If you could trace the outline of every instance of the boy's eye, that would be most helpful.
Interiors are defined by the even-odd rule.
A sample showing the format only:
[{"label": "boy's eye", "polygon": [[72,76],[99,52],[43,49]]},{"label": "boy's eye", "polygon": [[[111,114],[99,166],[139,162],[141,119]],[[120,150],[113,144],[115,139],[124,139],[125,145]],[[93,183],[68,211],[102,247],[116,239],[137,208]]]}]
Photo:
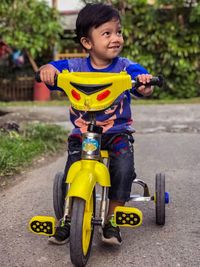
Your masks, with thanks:
[{"label": "boy's eye", "polygon": [[116,33],[120,36],[122,35],[122,30],[120,30]]},{"label": "boy's eye", "polygon": [[105,36],[109,36],[110,34],[110,32],[104,32],[103,35]]}]

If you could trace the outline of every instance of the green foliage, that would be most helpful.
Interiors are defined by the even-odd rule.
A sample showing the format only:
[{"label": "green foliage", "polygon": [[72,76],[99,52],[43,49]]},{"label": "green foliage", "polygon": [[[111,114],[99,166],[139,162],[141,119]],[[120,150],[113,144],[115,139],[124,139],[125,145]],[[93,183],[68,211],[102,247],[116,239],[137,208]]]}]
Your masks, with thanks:
[{"label": "green foliage", "polygon": [[11,133],[0,132],[0,176],[12,175],[16,173],[20,172],[21,168],[28,165],[32,162],[34,158],[45,153],[49,154],[55,153],[59,150],[63,148],[63,145],[66,141],[66,137],[67,133],[64,129],[60,127],[55,125],[35,124],[29,124],[22,133],[10,132]]},{"label": "green foliage", "polygon": [[183,1],[170,1],[171,6],[167,8],[164,4],[167,1],[159,1],[156,6],[151,6],[146,3],[146,1],[128,1],[129,5],[123,18],[124,30],[126,41],[124,49],[124,55],[143,65],[154,75],[162,73],[166,80],[165,90],[155,89],[154,97],[159,98],[167,97],[186,98],[200,96],[200,76],[199,72],[200,68],[200,49],[199,45],[200,35],[200,21],[199,16],[200,8],[200,4],[193,7],[187,7],[183,5]]},{"label": "green foliage", "polygon": [[[158,98],[187,98],[200,96],[200,9],[200,5],[199,1],[173,0],[157,0],[154,5],[149,5],[146,0],[128,0],[124,1],[118,0],[112,0],[113,5],[121,11],[123,23],[125,42],[123,55],[141,64],[145,67],[154,75],[162,73],[166,81],[166,85],[163,91],[156,88],[153,97]],[[98,2],[96,1],[83,1],[86,2]]]},{"label": "green foliage", "polygon": [[54,45],[58,39],[61,30],[61,26],[58,22],[58,15],[56,11],[48,6],[45,1],[33,0],[2,0],[0,4],[0,36],[10,45],[19,49],[27,49],[32,55],[34,57],[37,55],[41,55],[44,50],[50,49],[52,50]]}]

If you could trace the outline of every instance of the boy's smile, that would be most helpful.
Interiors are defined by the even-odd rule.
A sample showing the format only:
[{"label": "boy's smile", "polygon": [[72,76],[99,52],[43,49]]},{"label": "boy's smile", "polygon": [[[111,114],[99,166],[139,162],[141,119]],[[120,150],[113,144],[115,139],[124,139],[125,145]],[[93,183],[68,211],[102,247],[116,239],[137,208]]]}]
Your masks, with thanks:
[{"label": "boy's smile", "polygon": [[103,24],[96,28],[93,27],[90,31],[87,39],[86,37],[83,43],[83,44],[86,48],[88,51],[91,58],[91,63],[94,67],[98,69],[107,67],[110,63],[111,64],[113,59],[118,56],[121,51],[123,47],[124,42],[121,30],[121,25],[119,20],[114,19],[110,21]]}]

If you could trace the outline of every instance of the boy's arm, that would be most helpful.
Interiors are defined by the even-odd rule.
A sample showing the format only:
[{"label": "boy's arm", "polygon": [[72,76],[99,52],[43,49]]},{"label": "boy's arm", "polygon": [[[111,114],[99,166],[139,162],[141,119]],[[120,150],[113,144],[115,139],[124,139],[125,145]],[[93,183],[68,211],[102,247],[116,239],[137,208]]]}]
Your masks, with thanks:
[{"label": "boy's arm", "polygon": [[[145,84],[149,82],[152,77],[152,75],[150,75],[146,69],[139,64],[135,63],[131,64],[126,68],[127,73],[131,76],[134,81],[137,77],[139,80],[139,81]],[[134,96],[139,97],[147,96],[151,95],[153,91],[153,87],[152,86],[144,87],[146,86],[141,86],[137,89],[133,87],[131,91],[130,91]]]},{"label": "boy's arm", "polygon": [[47,65],[44,65],[39,69],[40,73],[40,77],[41,81],[45,83],[45,84],[50,86],[54,86],[54,80],[55,74],[56,76],[59,72],[54,66],[50,64],[45,64]]},{"label": "boy's arm", "polygon": [[[48,64],[44,65],[39,69],[40,73],[40,77],[42,82],[46,83],[47,85],[54,86],[54,77],[59,73],[63,71],[61,70],[68,69],[68,61],[66,60],[59,60],[57,61],[53,61]],[[52,89],[51,87],[50,89]]]},{"label": "boy's arm", "polygon": [[149,83],[153,76],[149,74],[142,74],[137,76],[138,80],[144,84],[144,85],[141,86],[136,89],[137,92],[143,96],[148,96],[152,94],[153,92],[153,87],[151,86],[145,86],[146,83]]}]

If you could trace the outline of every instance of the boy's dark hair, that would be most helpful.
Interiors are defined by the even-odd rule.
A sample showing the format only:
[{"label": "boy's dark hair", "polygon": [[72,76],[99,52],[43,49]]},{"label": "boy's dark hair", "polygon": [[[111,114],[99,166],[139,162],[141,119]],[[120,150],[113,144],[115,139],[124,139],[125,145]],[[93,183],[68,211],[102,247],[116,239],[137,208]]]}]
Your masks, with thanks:
[{"label": "boy's dark hair", "polygon": [[76,22],[76,30],[77,40],[80,44],[80,39],[83,37],[88,37],[89,31],[92,27],[96,28],[105,23],[114,19],[121,21],[121,19],[118,10],[109,5],[107,5],[99,3],[100,4],[87,4],[79,13]]}]

